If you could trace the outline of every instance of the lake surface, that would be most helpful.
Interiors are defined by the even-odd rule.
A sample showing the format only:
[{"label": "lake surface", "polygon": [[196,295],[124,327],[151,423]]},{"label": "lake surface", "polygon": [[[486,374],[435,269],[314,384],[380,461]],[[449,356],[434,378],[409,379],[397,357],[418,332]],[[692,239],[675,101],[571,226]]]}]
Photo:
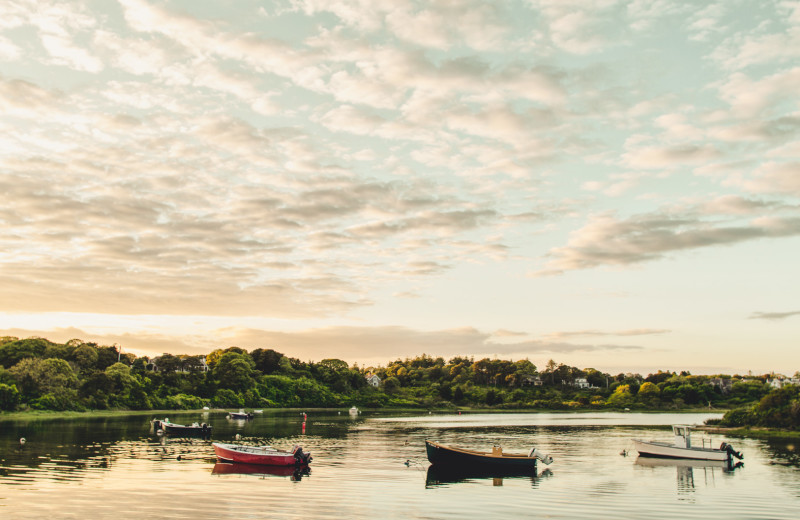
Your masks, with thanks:
[{"label": "lake surface", "polygon": [[[164,438],[149,434],[149,415],[50,420],[0,421],[0,518],[103,518],[250,519],[273,518],[392,518],[438,519],[536,517],[567,518],[797,519],[800,508],[800,456],[792,442],[726,438],[745,455],[744,465],[734,469],[637,458],[630,439],[671,440],[671,430],[662,426],[675,423],[696,424],[720,414],[565,413],[408,415],[364,414],[352,417],[346,412],[310,412],[304,430],[302,416],[296,412],[265,413],[248,422],[228,420],[224,412],[169,414],[174,423],[209,422],[214,428],[212,440],[228,442],[241,435],[241,442],[287,448],[299,443],[315,457],[308,472],[264,471],[254,474],[216,463],[209,440]],[[535,475],[500,478],[441,475],[429,469],[423,440],[486,449],[497,443],[507,451],[527,452],[533,445],[556,459],[550,466],[540,465]],[[697,445],[704,435],[696,431],[693,439]],[[724,438],[712,434],[715,446]]]}]

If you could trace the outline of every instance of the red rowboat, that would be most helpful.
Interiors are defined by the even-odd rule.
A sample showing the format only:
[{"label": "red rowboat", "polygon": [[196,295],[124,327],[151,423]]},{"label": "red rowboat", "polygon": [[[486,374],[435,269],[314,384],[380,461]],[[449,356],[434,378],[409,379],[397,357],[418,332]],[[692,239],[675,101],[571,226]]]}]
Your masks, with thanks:
[{"label": "red rowboat", "polygon": [[215,453],[219,459],[227,461],[249,464],[271,465],[278,466],[295,466],[306,465],[311,462],[312,458],[310,453],[305,453],[300,446],[294,446],[291,452],[282,451],[268,446],[251,446],[232,444],[212,443]]}]

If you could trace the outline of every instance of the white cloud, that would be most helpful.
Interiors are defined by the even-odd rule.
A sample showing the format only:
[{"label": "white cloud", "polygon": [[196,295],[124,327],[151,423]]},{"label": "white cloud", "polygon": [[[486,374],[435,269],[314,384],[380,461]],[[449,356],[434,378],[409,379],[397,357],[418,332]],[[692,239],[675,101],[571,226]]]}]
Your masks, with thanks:
[{"label": "white cloud", "polygon": [[774,4],[776,16],[768,22],[755,16],[754,22],[759,25],[748,33],[737,33],[725,39],[710,57],[730,70],[740,70],[748,67],[765,64],[790,63],[800,57],[800,3],[793,1],[781,1]]},{"label": "white cloud", "polygon": [[661,259],[670,254],[686,250],[732,244],[763,238],[776,238],[800,235],[800,216],[793,215],[787,217],[773,216],[756,218],[750,221],[732,224],[724,221],[697,218],[690,212],[686,214],[654,213],[635,216],[621,220],[609,212],[591,217],[586,225],[572,233],[566,246],[551,249],[547,255],[550,259],[543,269],[533,273],[534,277],[560,274],[570,270],[589,269],[601,266],[627,266]]},{"label": "white cloud", "polygon": [[0,60],[7,61],[12,61],[16,60],[20,58],[22,54],[22,50],[10,40],[0,35]]}]

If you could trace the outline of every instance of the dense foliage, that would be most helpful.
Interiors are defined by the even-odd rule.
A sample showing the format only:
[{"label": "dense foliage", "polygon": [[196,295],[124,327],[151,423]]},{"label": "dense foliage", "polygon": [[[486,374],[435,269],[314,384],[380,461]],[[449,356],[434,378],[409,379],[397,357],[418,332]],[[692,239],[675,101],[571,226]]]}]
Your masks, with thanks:
[{"label": "dense foliage", "polygon": [[[117,346],[103,346],[74,339],[60,345],[42,338],[26,338],[0,337],[0,410],[31,409],[64,410],[108,409],[196,409],[205,406],[228,408],[307,407],[333,407],[357,405],[363,407],[466,407],[568,409],[677,409],[689,407],[728,407],[757,402],[769,392],[764,378],[716,377],[734,382],[726,387],[711,385],[712,377],[662,371],[643,377],[638,374],[607,374],[594,369],[580,369],[550,360],[541,371],[528,360],[479,359],[456,357],[449,360],[422,355],[411,359],[397,360],[380,367],[360,368],[337,358],[305,362],[270,349],[245,350],[238,347],[218,348],[206,356],[164,354],[151,360],[120,352]],[[367,376],[378,376],[377,387],[368,383]]]},{"label": "dense foliage", "polygon": [[760,399],[756,404],[748,407],[743,407],[728,411],[721,420],[719,424],[723,426],[736,427],[757,427],[780,428],[795,430],[800,428],[800,386],[791,385],[773,390]]}]

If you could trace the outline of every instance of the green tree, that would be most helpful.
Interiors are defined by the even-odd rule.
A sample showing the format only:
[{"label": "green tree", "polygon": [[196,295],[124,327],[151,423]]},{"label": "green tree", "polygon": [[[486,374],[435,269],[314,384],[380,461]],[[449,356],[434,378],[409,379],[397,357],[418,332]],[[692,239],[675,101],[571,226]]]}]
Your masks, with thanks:
[{"label": "green tree", "polygon": [[15,365],[24,359],[31,358],[41,358],[52,343],[45,339],[41,338],[27,338],[29,339],[18,340],[7,342],[0,346],[0,362],[5,368],[9,368]]},{"label": "green tree", "polygon": [[284,356],[283,354],[271,349],[256,349],[251,352],[251,356],[255,363],[255,367],[263,374],[268,375],[277,372],[280,368],[280,363]]},{"label": "green tree", "polygon": [[612,394],[607,400],[608,405],[616,407],[623,407],[631,405],[633,402],[633,396],[629,385],[621,384],[616,388]]},{"label": "green tree", "polygon": [[220,388],[225,388],[241,392],[255,385],[254,375],[255,363],[249,355],[235,352],[227,352],[222,355],[217,362],[213,370],[214,377],[219,381]]},{"label": "green tree", "polygon": [[154,361],[159,371],[167,374],[177,372],[181,367],[181,361],[179,357],[171,354],[164,354],[154,359]]},{"label": "green tree", "polygon": [[97,349],[90,345],[84,343],[75,348],[72,353],[72,358],[82,371],[92,370],[96,367],[99,355],[98,354]]},{"label": "green tree", "polygon": [[68,363],[64,360],[52,358],[43,360],[34,358],[26,358],[21,361],[10,370],[26,396],[36,397],[48,393],[53,393],[57,394],[67,389],[71,389],[77,386],[78,378]]}]

